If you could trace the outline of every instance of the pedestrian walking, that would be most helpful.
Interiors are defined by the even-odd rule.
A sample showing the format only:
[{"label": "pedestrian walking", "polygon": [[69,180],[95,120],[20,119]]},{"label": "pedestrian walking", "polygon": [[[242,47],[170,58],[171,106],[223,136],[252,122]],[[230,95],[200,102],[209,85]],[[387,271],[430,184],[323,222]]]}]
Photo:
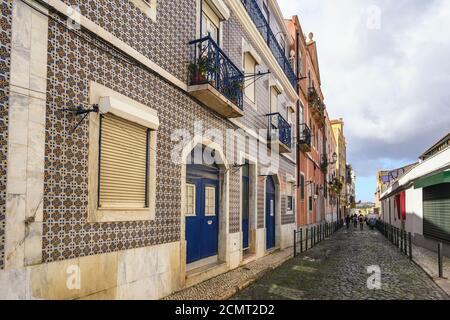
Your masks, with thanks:
[{"label": "pedestrian walking", "polygon": [[350,217],[349,215],[346,215],[345,220],[346,224],[346,228],[349,229],[350,223],[351,218]]},{"label": "pedestrian walking", "polygon": [[358,216],[355,214],[353,217],[354,228],[357,228],[358,220]]},{"label": "pedestrian walking", "polygon": [[364,217],[361,215],[359,216],[360,230],[363,231],[364,223]]}]

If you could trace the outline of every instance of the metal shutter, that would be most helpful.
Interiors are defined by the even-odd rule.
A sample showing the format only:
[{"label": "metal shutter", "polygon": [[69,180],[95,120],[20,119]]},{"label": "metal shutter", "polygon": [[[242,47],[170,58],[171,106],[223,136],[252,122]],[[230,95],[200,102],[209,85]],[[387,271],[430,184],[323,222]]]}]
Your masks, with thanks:
[{"label": "metal shutter", "polygon": [[121,118],[111,114],[102,115],[100,137],[100,157],[99,180],[99,207],[118,208],[143,208],[147,206],[147,187],[148,139],[148,128]]},{"label": "metal shutter", "polygon": [[424,217],[423,221],[424,235],[440,240],[450,242],[450,183],[445,183],[423,188],[423,211]]},{"label": "metal shutter", "polygon": [[250,75],[254,75],[256,72],[255,68],[256,64],[256,62],[253,58],[250,53],[245,53],[244,56],[244,69],[246,77],[244,86],[245,90],[245,94],[247,98],[249,98],[250,101],[255,102],[255,77]]}]

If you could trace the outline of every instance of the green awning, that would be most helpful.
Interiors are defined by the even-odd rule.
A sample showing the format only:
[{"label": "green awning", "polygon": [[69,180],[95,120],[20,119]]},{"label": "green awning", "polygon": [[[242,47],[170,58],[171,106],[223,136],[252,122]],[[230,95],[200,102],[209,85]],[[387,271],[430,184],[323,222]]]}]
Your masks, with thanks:
[{"label": "green awning", "polygon": [[414,189],[427,187],[431,186],[444,183],[450,183],[450,171],[445,171],[417,180],[414,184]]}]

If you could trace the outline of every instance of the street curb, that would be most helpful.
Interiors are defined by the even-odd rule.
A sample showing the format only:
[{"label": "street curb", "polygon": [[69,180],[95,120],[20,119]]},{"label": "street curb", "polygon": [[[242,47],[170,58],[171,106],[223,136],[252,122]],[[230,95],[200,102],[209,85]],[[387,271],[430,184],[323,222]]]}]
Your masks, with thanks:
[{"label": "street curb", "polygon": [[[412,262],[424,272],[436,285],[446,296],[450,298],[450,294],[442,287],[442,285],[437,282],[436,279],[441,279],[435,277],[431,274],[414,259],[414,254],[411,259],[408,256],[408,260]],[[391,244],[392,245],[393,245],[391,242],[384,237],[382,238],[386,240]],[[383,235],[378,229],[379,234]],[[394,246],[395,248],[395,245]]]},{"label": "street curb", "polygon": [[413,255],[413,258],[409,260],[411,261],[423,271],[434,283],[438,286],[440,290],[444,293],[450,298],[450,294],[448,293],[446,289],[444,289],[442,285],[435,280],[439,280],[442,278],[437,278],[435,277],[431,274],[423,267],[417,262],[415,260]]}]

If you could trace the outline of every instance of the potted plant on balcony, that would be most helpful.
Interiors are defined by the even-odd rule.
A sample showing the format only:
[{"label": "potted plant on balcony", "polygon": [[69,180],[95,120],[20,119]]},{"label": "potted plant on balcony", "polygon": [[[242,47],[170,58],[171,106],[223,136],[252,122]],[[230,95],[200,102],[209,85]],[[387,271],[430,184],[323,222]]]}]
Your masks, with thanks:
[{"label": "potted plant on balcony", "polygon": [[[217,70],[214,62],[215,60],[215,54],[213,50],[208,56],[205,51],[207,47],[203,48],[199,47],[199,54],[197,60],[194,62],[189,63],[188,69],[191,77],[191,83],[196,84],[201,84],[207,82],[210,75],[215,74]],[[215,86],[215,79],[209,79],[211,84],[211,85]]]}]

